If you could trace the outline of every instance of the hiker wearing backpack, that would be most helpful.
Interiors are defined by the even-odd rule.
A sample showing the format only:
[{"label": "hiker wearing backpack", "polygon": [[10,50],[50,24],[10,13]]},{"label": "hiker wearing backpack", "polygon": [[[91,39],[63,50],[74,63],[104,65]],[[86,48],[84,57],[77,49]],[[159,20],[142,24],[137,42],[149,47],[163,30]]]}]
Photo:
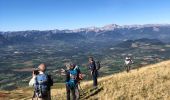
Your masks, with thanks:
[{"label": "hiker wearing backpack", "polygon": [[100,65],[98,61],[97,65],[96,67],[96,63],[93,58],[94,57],[89,57],[89,66],[90,72],[92,76],[93,82],[93,86],[96,87],[97,87],[98,83],[97,81],[98,73],[99,68],[100,70]]},{"label": "hiker wearing backpack", "polygon": [[49,75],[45,73],[46,69],[46,65],[44,64],[40,64],[38,67],[38,73],[37,71],[33,71],[33,78],[30,80],[29,85],[34,87],[35,91],[34,89],[34,94],[32,98],[32,100],[51,100],[51,94],[50,92],[52,84],[53,86],[53,81],[50,75]]},{"label": "hiker wearing backpack", "polygon": [[74,70],[78,71],[77,72],[77,81],[79,84],[82,79],[83,81],[83,76],[80,69],[78,65],[74,64],[73,65]]},{"label": "hiker wearing backpack", "polygon": [[125,59],[125,68],[127,72],[129,72],[131,68],[131,66],[133,63],[132,59],[131,58],[127,56]]},{"label": "hiker wearing backpack", "polygon": [[70,94],[72,94],[72,99],[75,100],[79,100],[79,95],[80,97],[78,86],[78,76],[80,72],[80,69],[75,64],[69,63],[70,64],[66,64],[66,68],[68,68],[66,70],[62,69],[62,72],[65,72],[66,78],[66,88],[67,100],[71,100]]}]

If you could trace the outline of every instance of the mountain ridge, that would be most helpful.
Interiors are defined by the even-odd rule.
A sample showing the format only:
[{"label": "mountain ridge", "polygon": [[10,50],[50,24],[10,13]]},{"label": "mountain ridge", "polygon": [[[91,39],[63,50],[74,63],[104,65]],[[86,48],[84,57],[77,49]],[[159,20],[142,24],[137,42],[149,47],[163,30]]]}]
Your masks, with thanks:
[{"label": "mountain ridge", "polygon": [[54,42],[59,41],[70,42],[68,43],[82,42],[82,41],[86,43],[93,42],[106,43],[110,42],[111,43],[120,42],[124,40],[134,40],[144,38],[152,39],[156,39],[160,40],[164,42],[170,42],[170,24],[154,24],[136,25],[120,26],[115,24],[112,24],[101,27],[96,27],[82,28],[75,30],[57,30],[59,29],[53,30],[40,31],[38,30],[24,31],[4,32],[0,32],[0,34],[10,43],[8,44],[13,43],[13,44],[18,43],[28,43],[43,42],[45,43],[49,41],[53,41]]},{"label": "mountain ridge", "polygon": [[69,33],[70,32],[78,32],[83,31],[87,30],[85,31],[90,30],[96,30],[94,29],[99,30],[109,30],[119,28],[136,28],[151,27],[161,27],[161,26],[165,27],[165,26],[169,27],[170,25],[170,24],[139,24],[125,25],[112,24],[109,24],[99,27],[94,26],[81,28],[73,29],[52,29],[48,30],[50,29],[46,30],[30,30],[32,29],[28,30],[16,31],[0,31],[0,34],[4,34],[6,32],[17,32],[32,31],[54,31],[54,33],[57,32],[64,32],[64,31]]}]

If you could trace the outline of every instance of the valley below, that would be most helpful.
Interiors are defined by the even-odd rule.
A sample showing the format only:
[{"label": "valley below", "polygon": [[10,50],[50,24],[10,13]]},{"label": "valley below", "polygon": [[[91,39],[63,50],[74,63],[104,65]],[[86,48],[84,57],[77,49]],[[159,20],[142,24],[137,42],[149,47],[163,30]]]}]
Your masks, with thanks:
[{"label": "valley below", "polygon": [[[31,78],[33,70],[41,63],[47,64],[47,72],[53,76],[55,83],[64,83],[64,76],[62,76],[60,72],[61,68],[65,68],[65,63],[69,62],[73,62],[80,66],[81,71],[85,74],[84,80],[88,80],[91,79],[90,74],[88,68],[88,57],[93,56],[96,61],[100,61],[102,67],[99,73],[100,77],[106,76],[112,74],[124,71],[124,60],[126,56],[131,56],[134,62],[132,68],[137,69],[145,65],[151,64],[159,62],[170,59],[170,43],[168,42],[170,29],[169,25],[156,25],[136,26],[126,27],[115,25],[114,24],[108,27],[106,26],[102,28],[87,29],[85,28],[77,30],[62,30],[40,31],[30,31],[8,32],[0,32],[0,80],[0,89],[9,91],[14,90],[18,88],[28,86],[28,83]],[[155,32],[155,26],[158,29]]]}]

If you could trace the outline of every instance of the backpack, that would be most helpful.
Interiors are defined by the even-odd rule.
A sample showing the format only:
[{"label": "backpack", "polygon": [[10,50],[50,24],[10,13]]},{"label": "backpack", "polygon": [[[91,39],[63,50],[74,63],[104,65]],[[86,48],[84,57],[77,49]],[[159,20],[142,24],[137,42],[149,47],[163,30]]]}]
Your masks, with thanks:
[{"label": "backpack", "polygon": [[35,93],[37,97],[41,98],[46,97],[49,89],[48,84],[48,75],[44,74],[38,74],[36,77],[35,81],[36,81],[34,86],[35,88]]},{"label": "backpack", "polygon": [[53,77],[52,79],[51,75],[47,75],[48,79],[48,87],[50,90],[51,85],[52,87],[54,82],[53,81]]},{"label": "backpack", "polygon": [[73,69],[77,71],[77,81],[83,80],[83,76],[79,68],[79,66],[75,65],[77,66]]},{"label": "backpack", "polygon": [[96,70],[99,70],[101,67],[100,61],[97,61],[96,64]]},{"label": "backpack", "polygon": [[77,70],[73,69],[74,70],[69,70],[70,78],[68,82],[66,82],[66,83],[70,89],[74,89],[77,85],[77,74],[78,76]]}]

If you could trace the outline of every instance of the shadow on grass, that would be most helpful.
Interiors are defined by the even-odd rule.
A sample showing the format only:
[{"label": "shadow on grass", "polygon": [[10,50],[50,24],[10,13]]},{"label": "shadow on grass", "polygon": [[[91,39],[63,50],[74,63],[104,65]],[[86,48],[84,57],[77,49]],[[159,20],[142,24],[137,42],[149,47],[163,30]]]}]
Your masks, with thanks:
[{"label": "shadow on grass", "polygon": [[104,89],[102,88],[104,87],[100,87],[96,88],[91,88],[87,90],[80,95],[80,100],[86,100],[92,96],[96,95],[97,94]]}]

